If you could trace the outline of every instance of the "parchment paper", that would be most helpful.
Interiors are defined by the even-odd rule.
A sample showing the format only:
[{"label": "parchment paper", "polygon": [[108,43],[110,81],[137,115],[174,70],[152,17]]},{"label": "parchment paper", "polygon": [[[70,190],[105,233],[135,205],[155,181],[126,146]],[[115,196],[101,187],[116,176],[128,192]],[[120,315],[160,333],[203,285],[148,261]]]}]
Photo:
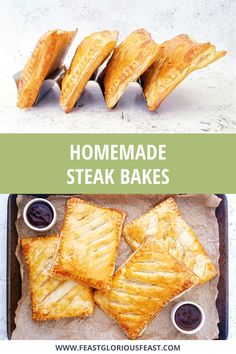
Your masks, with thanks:
[{"label": "parchment paper", "polygon": [[[217,325],[219,319],[215,301],[217,297],[217,289],[218,277],[211,281],[196,287],[169,303],[161,312],[150,324],[139,339],[213,339],[218,337],[218,329]],[[122,330],[114,323],[112,319],[96,306],[94,314],[86,319],[72,318],[74,319],[63,319],[58,321],[36,322],[31,319],[31,309],[28,276],[20,248],[19,243],[16,252],[17,257],[21,266],[22,282],[22,297],[19,302],[16,312],[16,328],[13,333],[12,339],[81,339],[85,340],[92,339],[128,339]],[[221,200],[214,195],[182,195],[175,198],[185,220],[193,227],[202,243],[218,269],[219,249],[219,239],[218,224],[215,215],[215,209],[219,204]],[[127,218],[126,223],[146,212],[157,204],[164,197],[159,195],[80,195],[81,198],[95,203],[99,205],[120,209],[127,212]],[[171,310],[176,303],[185,299],[195,301],[202,306],[206,314],[206,321],[204,326],[201,331],[194,335],[185,335],[178,332],[171,323],[170,316]],[[24,223],[22,217],[23,208],[28,201],[32,199],[32,196],[23,196],[19,195],[17,198],[18,210],[18,218],[16,224],[19,237],[29,237],[43,235],[42,233],[33,232]],[[47,235],[59,232],[63,220],[67,196],[58,195],[47,198],[54,203],[58,213],[58,221],[54,228],[47,233]],[[132,253],[130,248],[122,237],[120,245],[117,266],[123,263],[126,258]]]}]

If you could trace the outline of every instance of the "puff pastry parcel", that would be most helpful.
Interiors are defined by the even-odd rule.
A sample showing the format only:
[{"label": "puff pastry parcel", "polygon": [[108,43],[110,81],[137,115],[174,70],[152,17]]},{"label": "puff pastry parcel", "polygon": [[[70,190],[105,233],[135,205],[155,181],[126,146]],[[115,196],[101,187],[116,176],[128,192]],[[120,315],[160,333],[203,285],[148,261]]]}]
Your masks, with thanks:
[{"label": "puff pastry parcel", "polygon": [[198,278],[182,263],[177,260],[169,254],[162,248],[154,237],[150,236],[145,239],[142,244],[120,268],[116,272],[114,276],[111,290],[107,291],[96,291],[94,295],[95,302],[109,315],[117,322],[126,333],[130,339],[134,339],[141,335],[144,330],[149,323],[161,310],[172,299],[196,284]]},{"label": "puff pastry parcel", "polygon": [[117,210],[100,207],[90,204],[78,198],[69,198],[67,204],[67,208],[64,223],[60,235],[60,241],[57,256],[51,273],[58,276],[74,279],[76,281],[80,281],[92,287],[100,289],[109,289],[111,286],[115,265],[120,237],[125,217],[125,213]]},{"label": "puff pastry parcel", "polygon": [[85,38],[78,47],[72,61],[69,69],[62,82],[62,91],[60,100],[60,104],[66,113],[70,112],[74,106],[81,95],[88,81],[91,77],[97,68],[104,62],[114,49],[116,45],[118,36],[118,32],[112,31],[104,31],[102,32],[97,32]]},{"label": "puff pastry parcel", "polygon": [[17,106],[23,109],[27,109],[33,106],[43,82],[46,77],[57,70],[63,63],[64,58],[76,34],[77,30],[73,31],[51,30],[42,35],[35,48],[31,56],[28,60],[20,75],[20,77],[17,83],[18,91],[18,99]]},{"label": "puff pastry parcel", "polygon": [[151,235],[155,236],[159,243],[173,256],[185,263],[199,278],[198,283],[200,284],[212,279],[217,275],[216,268],[203,247],[194,231],[183,219],[180,214],[180,212],[173,198],[169,198],[158,205],[145,214],[141,216],[125,226],[123,235],[132,248],[133,250],[137,249],[144,239],[146,235]]},{"label": "puff pastry parcel", "polygon": [[65,317],[86,316],[92,314],[94,306],[93,295],[90,288],[86,286],[70,280],[65,280],[65,281],[50,277],[50,271],[57,247],[59,237],[56,235],[52,235],[54,236],[31,238],[26,238],[21,240],[22,247],[29,273],[31,293],[32,313],[33,320],[41,321],[48,320],[57,320]]},{"label": "puff pastry parcel", "polygon": [[182,34],[162,43],[158,58],[142,77],[144,93],[149,111],[153,111],[157,109],[161,103],[181,81],[183,81],[185,77],[194,71],[202,68],[222,57],[227,53],[224,51],[216,51],[215,47],[210,43],[199,43],[193,40],[188,35]]},{"label": "puff pastry parcel", "polygon": [[159,47],[152,39],[149,33],[143,29],[138,29],[132,33],[116,48],[105,69],[103,82],[104,86],[104,91],[106,103],[108,108],[113,108],[116,104],[131,82],[136,81],[140,76],[154,61],[157,57],[159,51]]}]

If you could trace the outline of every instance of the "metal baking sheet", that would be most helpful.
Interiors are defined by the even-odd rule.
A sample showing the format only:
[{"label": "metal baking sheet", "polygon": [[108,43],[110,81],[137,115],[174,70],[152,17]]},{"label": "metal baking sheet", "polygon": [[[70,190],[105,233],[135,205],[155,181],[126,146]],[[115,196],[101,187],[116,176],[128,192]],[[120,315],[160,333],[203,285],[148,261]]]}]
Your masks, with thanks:
[{"label": "metal baking sheet", "polygon": [[[15,321],[14,323],[16,307],[21,296],[21,282],[20,267],[16,257],[15,252],[18,241],[18,237],[15,225],[17,214],[16,194],[9,195],[8,204],[7,240],[7,334],[9,339],[11,339],[12,333],[15,328]],[[219,329],[219,340],[226,340],[228,336],[228,214],[227,199],[224,194],[217,194],[218,197],[222,199],[220,204],[216,210],[216,215],[219,227],[220,253],[219,265],[220,269],[220,275],[218,285],[218,296],[216,302],[217,309],[219,314],[220,321],[218,325]],[[35,195],[35,196],[47,198],[49,195],[42,194],[44,195]]]}]

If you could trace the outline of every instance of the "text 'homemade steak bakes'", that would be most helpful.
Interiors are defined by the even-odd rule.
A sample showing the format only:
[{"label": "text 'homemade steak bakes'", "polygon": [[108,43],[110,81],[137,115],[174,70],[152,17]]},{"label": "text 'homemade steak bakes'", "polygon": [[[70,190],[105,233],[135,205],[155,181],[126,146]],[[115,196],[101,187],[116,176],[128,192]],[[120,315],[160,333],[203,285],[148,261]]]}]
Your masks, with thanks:
[{"label": "text 'homemade steak bakes'", "polygon": [[126,145],[122,144],[94,144],[96,145],[89,144],[79,145],[70,144],[70,158],[73,162],[73,160],[106,160],[121,161],[125,160],[129,161],[146,160],[166,160],[166,151],[167,149],[165,144],[149,144],[145,145],[141,144],[133,145],[135,144],[130,144]]},{"label": "text 'homemade steak bakes'", "polygon": [[166,185],[170,182],[169,173],[169,169],[164,168],[162,169],[158,168],[154,169],[120,169],[117,173],[115,169],[78,169],[67,169],[67,178],[66,183],[69,185],[114,185],[118,182],[122,185]]}]

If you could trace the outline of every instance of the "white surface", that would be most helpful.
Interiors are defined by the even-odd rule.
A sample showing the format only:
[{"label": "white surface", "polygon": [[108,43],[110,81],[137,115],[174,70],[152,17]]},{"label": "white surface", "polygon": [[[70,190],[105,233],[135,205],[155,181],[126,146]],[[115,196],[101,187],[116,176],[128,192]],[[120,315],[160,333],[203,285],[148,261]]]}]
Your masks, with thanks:
[{"label": "white surface", "polygon": [[[227,195],[229,207],[229,339],[235,339],[236,327],[236,266],[235,268],[236,260],[236,250],[235,246],[236,240],[236,194],[232,195]],[[6,242],[7,202],[8,195],[0,195],[0,247],[1,251],[0,256],[0,339],[6,339],[6,251]]]},{"label": "white surface", "polygon": [[[0,20],[2,31],[0,31],[1,50],[0,121],[0,132],[61,132],[65,133],[114,132],[132,133],[179,132],[236,132],[236,119],[235,94],[236,90],[235,41],[235,26],[236,2],[229,0],[204,0],[194,1],[184,0],[180,1],[172,0],[161,1],[125,0],[82,1],[70,0],[65,1],[33,0],[9,1],[0,0]],[[131,101],[123,99],[113,111],[107,111],[103,99],[95,89],[90,87],[89,96],[82,98],[83,107],[77,108],[70,115],[65,115],[59,107],[58,102],[58,92],[54,92],[39,104],[39,106],[26,112],[16,108],[16,88],[12,78],[13,74],[22,69],[29,55],[42,33],[49,29],[59,28],[64,29],[72,29],[79,28],[78,34],[70,51],[69,58],[73,55],[74,49],[84,36],[98,30],[109,29],[117,29],[120,33],[120,40],[136,28],[144,27],[152,33],[154,39],[159,43],[181,33],[186,33],[199,41],[210,41],[215,44],[218,49],[224,49],[228,50],[228,55],[208,67],[193,73],[170,95],[157,112],[149,113],[138,91],[138,98],[131,89]]]}]

